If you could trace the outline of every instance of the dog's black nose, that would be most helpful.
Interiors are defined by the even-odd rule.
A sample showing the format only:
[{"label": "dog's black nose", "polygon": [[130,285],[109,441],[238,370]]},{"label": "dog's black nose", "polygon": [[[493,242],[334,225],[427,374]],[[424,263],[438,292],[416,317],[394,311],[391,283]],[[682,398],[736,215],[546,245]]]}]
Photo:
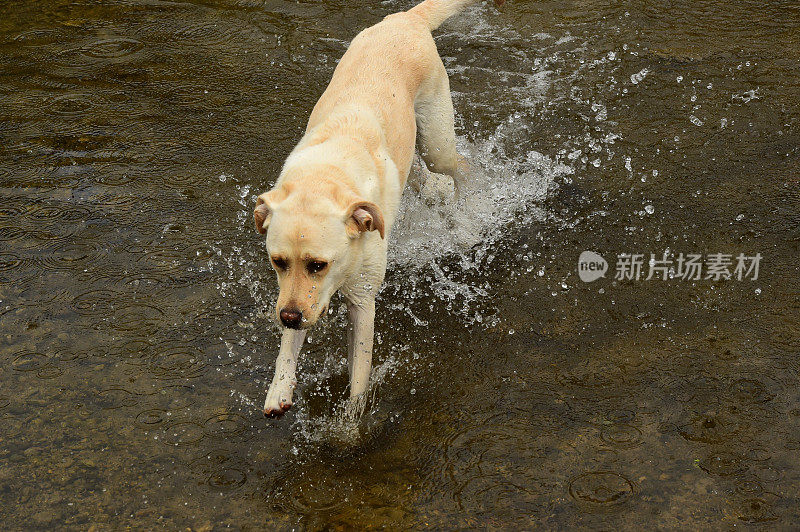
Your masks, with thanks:
[{"label": "dog's black nose", "polygon": [[280,312],[280,318],[283,325],[289,328],[295,329],[299,329],[302,322],[302,313],[297,310],[284,308]]}]

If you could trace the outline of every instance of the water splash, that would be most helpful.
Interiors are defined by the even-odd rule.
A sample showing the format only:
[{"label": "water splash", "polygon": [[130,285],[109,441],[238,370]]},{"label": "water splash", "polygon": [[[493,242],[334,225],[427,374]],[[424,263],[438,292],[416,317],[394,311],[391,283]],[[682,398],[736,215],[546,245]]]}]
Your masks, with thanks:
[{"label": "water splash", "polygon": [[[401,366],[401,360],[394,356],[389,356],[386,360],[374,366],[371,373],[369,391],[354,402],[347,397],[335,401],[330,414],[312,415],[307,408],[298,408],[293,428],[304,441],[313,444],[334,444],[342,448],[347,448],[360,444],[380,430],[389,414],[379,407],[378,393],[382,384]],[[343,370],[345,366],[326,364],[310,377],[319,383],[331,377],[334,372]],[[318,384],[314,389],[305,391],[306,395],[330,395],[324,385]]]},{"label": "water splash", "polygon": [[421,283],[429,285],[437,298],[450,302],[460,301],[461,316],[472,323],[480,320],[471,310],[472,304],[488,294],[487,287],[457,281],[458,274],[469,271],[478,271],[495,257],[492,251],[505,235],[509,223],[523,224],[543,220],[548,216],[545,210],[537,206],[556,186],[557,179],[572,174],[574,169],[535,151],[528,152],[523,158],[513,159],[506,156],[503,141],[517,125],[511,116],[486,140],[472,143],[463,138],[458,139],[459,152],[467,158],[471,167],[465,192],[457,203],[429,206],[412,187],[407,187],[402,199],[399,214],[393,228],[389,248],[389,268],[394,271],[403,270],[411,284],[411,298]]}]

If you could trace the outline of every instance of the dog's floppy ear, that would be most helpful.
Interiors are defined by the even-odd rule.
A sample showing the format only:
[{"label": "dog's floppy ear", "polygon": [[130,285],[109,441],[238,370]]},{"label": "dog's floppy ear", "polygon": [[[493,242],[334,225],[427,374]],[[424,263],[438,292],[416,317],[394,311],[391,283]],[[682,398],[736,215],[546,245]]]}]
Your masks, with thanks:
[{"label": "dog's floppy ear", "polygon": [[265,234],[271,218],[272,212],[272,207],[270,201],[270,193],[268,192],[260,195],[257,200],[257,205],[254,211],[254,218],[257,231],[261,234]]},{"label": "dog's floppy ear", "polygon": [[348,207],[346,217],[346,224],[348,233],[351,238],[355,238],[364,232],[373,231],[378,231],[382,239],[385,237],[385,227],[383,215],[379,207],[375,204],[371,202],[363,200],[359,200],[354,202]]}]

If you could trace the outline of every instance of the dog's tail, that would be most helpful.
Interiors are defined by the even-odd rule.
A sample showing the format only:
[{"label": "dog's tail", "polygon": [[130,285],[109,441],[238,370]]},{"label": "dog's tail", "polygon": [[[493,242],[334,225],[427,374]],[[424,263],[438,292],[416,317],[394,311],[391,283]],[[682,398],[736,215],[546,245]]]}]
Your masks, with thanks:
[{"label": "dog's tail", "polygon": [[[479,0],[426,0],[407,11],[426,21],[428,28],[432,31],[438,28],[445,20],[461,11],[466,6]],[[493,0],[497,6],[502,6],[505,0]]]}]

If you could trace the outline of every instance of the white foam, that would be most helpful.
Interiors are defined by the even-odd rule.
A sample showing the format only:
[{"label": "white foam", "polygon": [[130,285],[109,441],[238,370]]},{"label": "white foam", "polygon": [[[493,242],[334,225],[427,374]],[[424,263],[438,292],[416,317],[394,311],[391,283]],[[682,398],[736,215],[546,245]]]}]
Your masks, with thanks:
[{"label": "white foam", "polygon": [[[488,293],[486,287],[467,284],[457,280],[458,274],[464,271],[481,269],[492,258],[494,245],[507,234],[507,226],[512,223],[528,223],[545,218],[546,212],[537,206],[556,185],[557,178],[574,173],[571,168],[535,151],[528,152],[524,159],[514,160],[507,158],[500,140],[509,134],[509,129],[518,127],[513,116],[508,118],[489,139],[474,144],[459,138],[459,151],[469,160],[471,167],[467,189],[458,203],[430,206],[409,186],[404,193],[398,217],[393,228],[389,248],[389,269],[404,271],[413,291],[421,281],[430,286],[437,297],[450,303],[460,301],[460,308],[456,308],[469,322],[480,321],[470,310],[471,304]],[[446,258],[447,267],[442,266]]]}]

